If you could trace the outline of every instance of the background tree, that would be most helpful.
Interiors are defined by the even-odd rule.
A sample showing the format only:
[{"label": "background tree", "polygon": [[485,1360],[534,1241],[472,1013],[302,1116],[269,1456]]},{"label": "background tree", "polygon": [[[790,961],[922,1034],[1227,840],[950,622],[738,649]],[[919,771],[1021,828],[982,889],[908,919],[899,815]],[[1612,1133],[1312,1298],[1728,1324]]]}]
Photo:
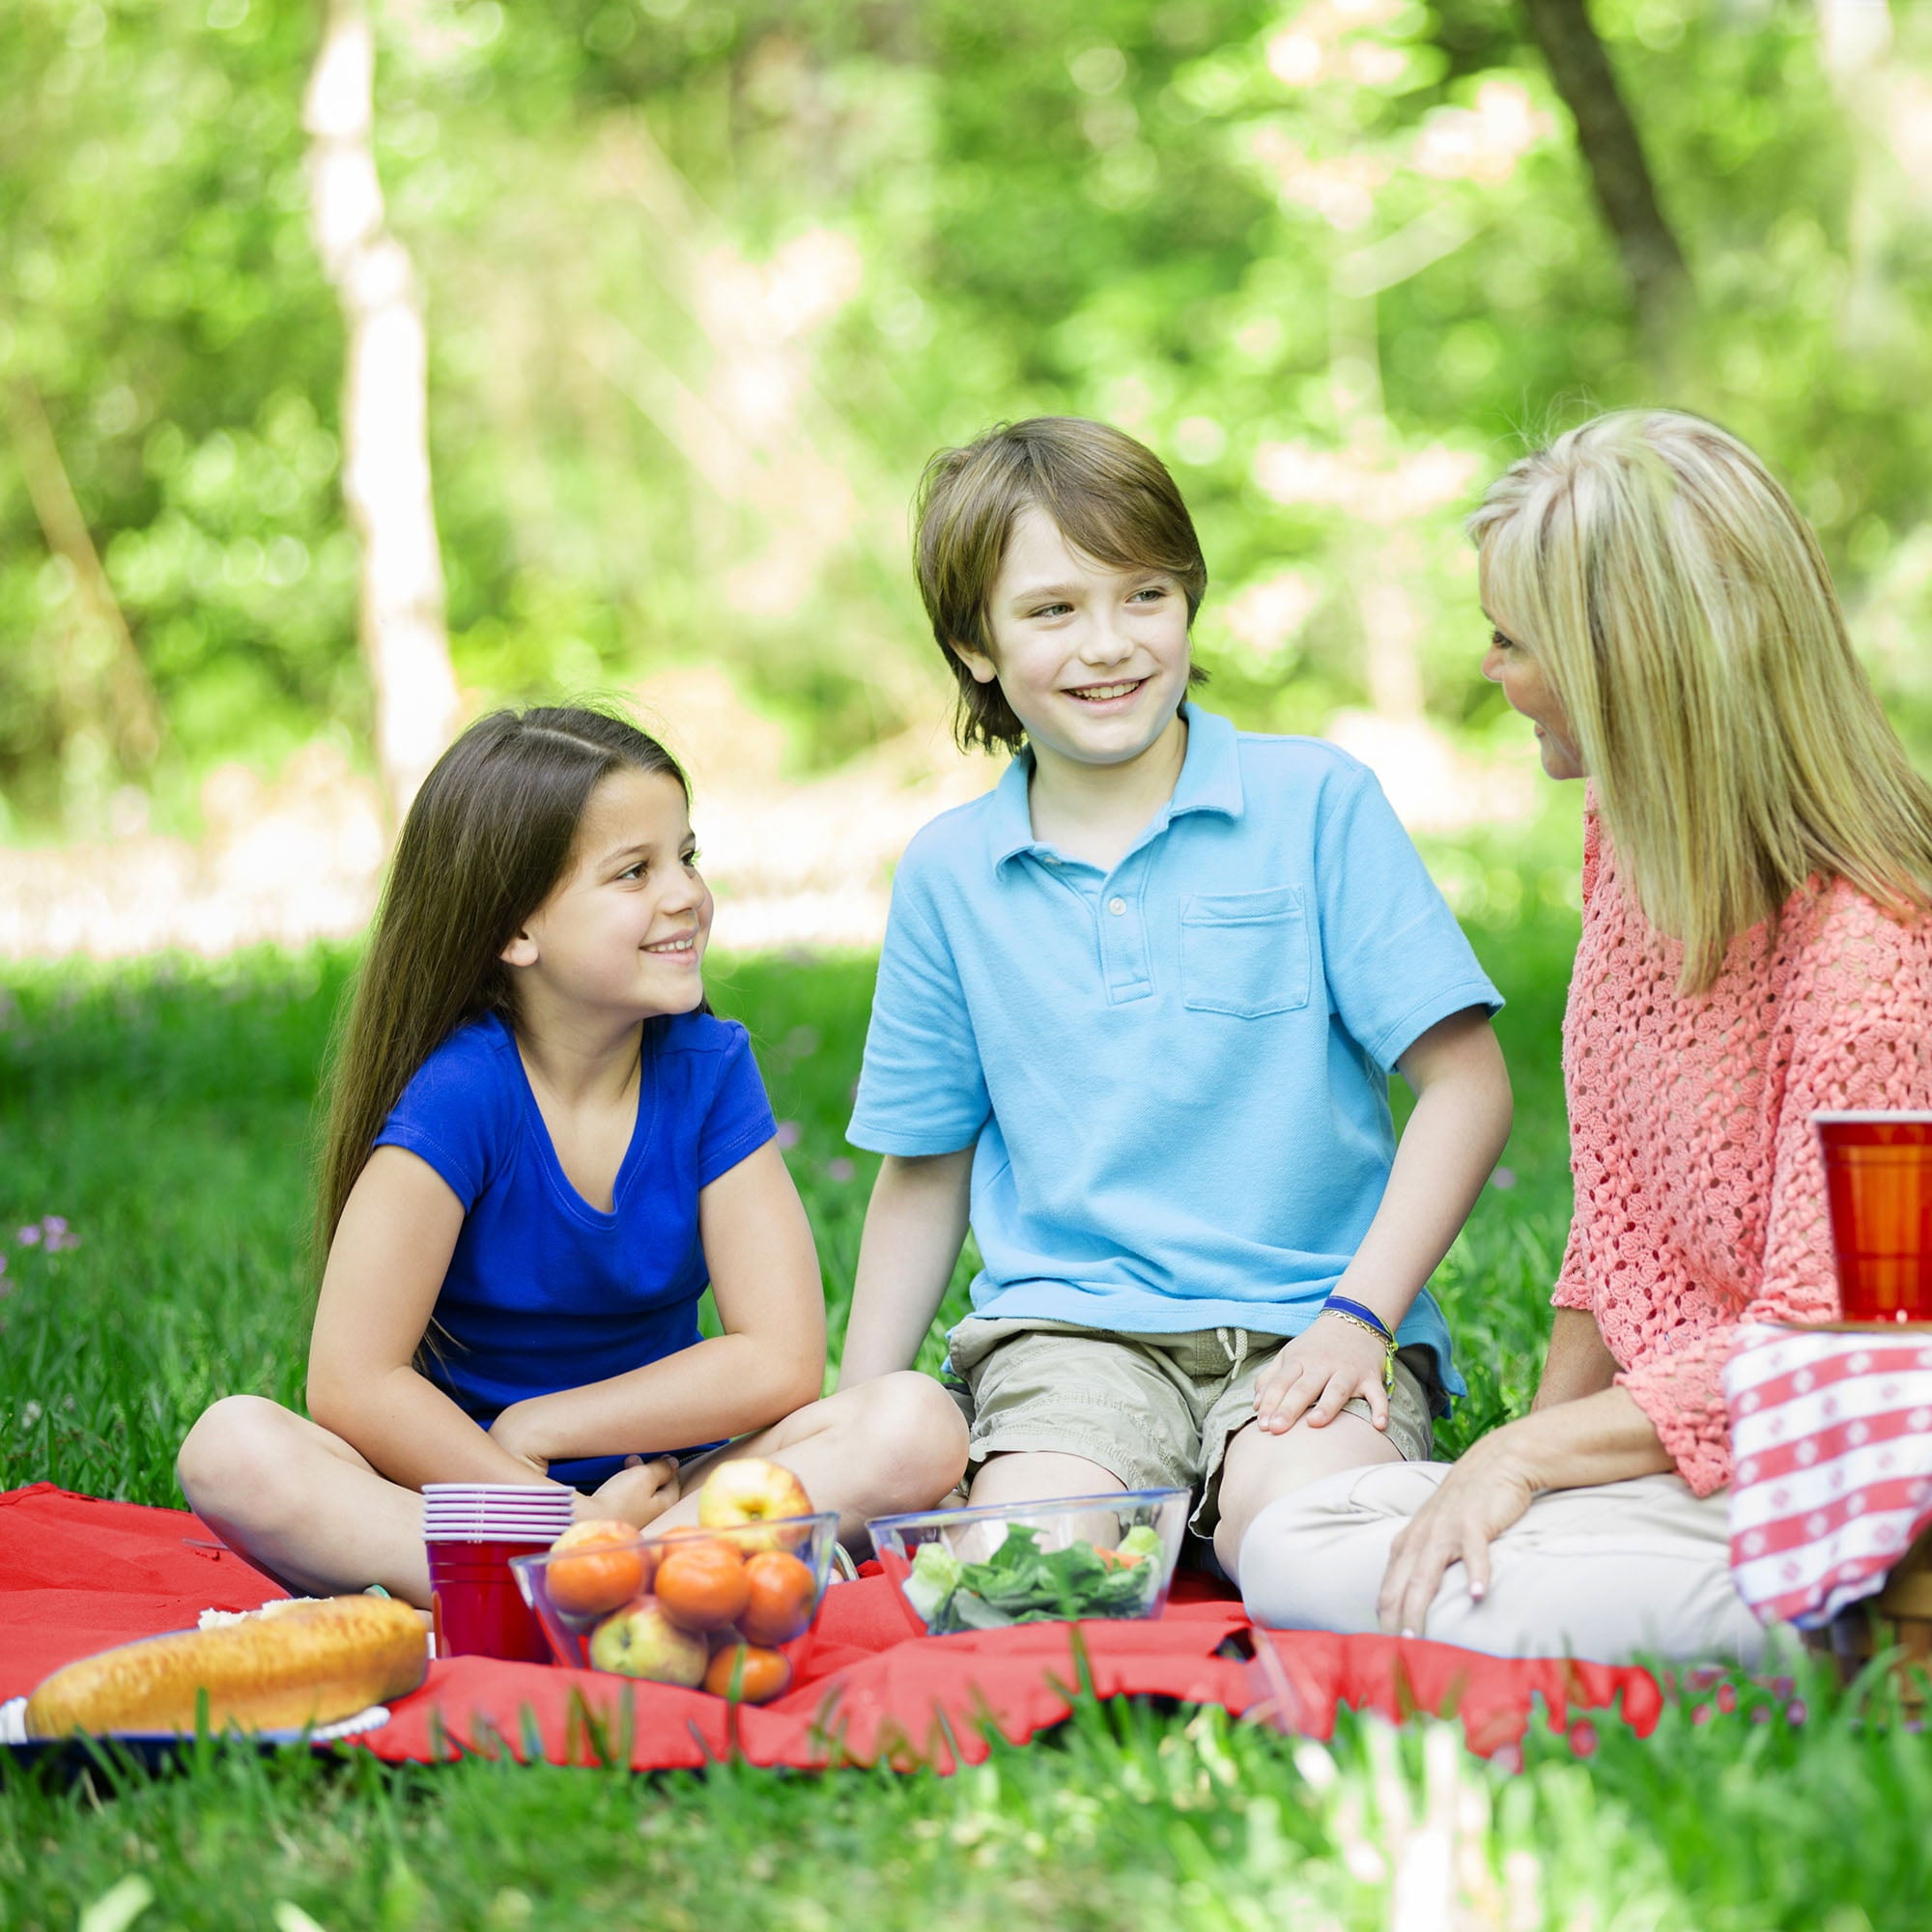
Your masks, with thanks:
[{"label": "background tree", "polygon": [[327,0],[322,39],[305,99],[312,224],[317,250],[343,307],[348,367],[343,390],[344,493],[360,547],[359,633],[374,690],[376,756],[392,812],[400,817],[454,730],[458,698],[444,625],[444,584],[432,497],[428,446],[427,346],[422,298],[409,251],[389,230],[374,150],[375,51],[369,17],[359,0]]},{"label": "background tree", "polygon": [[[451,663],[466,704],[620,683],[663,666],[703,661],[788,729],[800,763],[833,763],[900,730],[934,731],[944,686],[905,572],[905,506],[923,457],[999,418],[1049,408],[1109,416],[1169,455],[1199,516],[1215,578],[1199,635],[1220,703],[1258,727],[1324,729],[1340,711],[1392,713],[1481,753],[1497,701],[1472,671],[1479,639],[1459,519],[1482,478],[1531,436],[1602,404],[1690,399],[1765,447],[1821,527],[1868,654],[1909,730],[1932,724],[1932,659],[1917,643],[1932,611],[1932,421],[1912,408],[1932,344],[1932,221],[1920,182],[1932,17],[1901,9],[1878,52],[1846,65],[1830,0],[1716,9],[1682,0],[1599,0],[1589,15],[1698,300],[1674,375],[1658,370],[1594,165],[1525,14],[1494,0],[952,0],[861,10],[824,0],[391,0],[371,10],[384,235],[409,253],[428,309],[428,427]],[[0,375],[37,394],[158,716],[162,746],[141,780],[162,815],[191,823],[199,775],[238,754],[269,767],[318,732],[373,748],[379,696],[357,644],[358,544],[343,497],[345,317],[316,249],[301,113],[322,16],[253,0],[23,0],[0,13],[0,245],[12,270]],[[58,681],[78,579],[52,556],[15,449],[0,484],[0,789],[18,836],[99,822],[139,759],[81,752]]]},{"label": "background tree", "polygon": [[1676,237],[1662,213],[1639,135],[1584,0],[1523,0],[1524,12],[1554,84],[1574,123],[1578,153],[1588,172],[1595,197],[1622,260],[1641,330],[1646,338],[1654,368],[1668,372],[1676,365],[1677,341],[1690,295],[1690,277]]}]

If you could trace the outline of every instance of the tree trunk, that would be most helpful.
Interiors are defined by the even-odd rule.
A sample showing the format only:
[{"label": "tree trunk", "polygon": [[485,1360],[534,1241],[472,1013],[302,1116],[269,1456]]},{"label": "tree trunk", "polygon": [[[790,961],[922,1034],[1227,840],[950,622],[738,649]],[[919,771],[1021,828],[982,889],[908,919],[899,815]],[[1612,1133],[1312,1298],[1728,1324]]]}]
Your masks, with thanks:
[{"label": "tree trunk", "polygon": [[343,412],[344,493],[361,546],[359,630],[375,691],[377,753],[387,800],[398,821],[454,729],[458,700],[444,620],[444,585],[434,516],[427,437],[426,334],[420,291],[407,248],[386,228],[385,210],[372,146],[374,45],[362,0],[326,0],[324,36],[305,99],[313,237],[343,308],[348,339]]},{"label": "tree trunk", "polygon": [[1617,246],[1630,285],[1640,329],[1654,360],[1669,362],[1690,293],[1690,280],[1683,253],[1661,209],[1636,128],[1618,87],[1607,54],[1590,20],[1585,0],[1524,0],[1525,12],[1551,76],[1576,124],[1578,144],[1600,210]]},{"label": "tree trunk", "polygon": [[1816,0],[1821,57],[1828,80],[1845,114],[1855,166],[1845,214],[1848,275],[1842,305],[1841,338],[1850,354],[1866,357],[1912,344],[1917,332],[1889,264],[1895,249],[1900,213],[1908,221],[1922,220],[1926,195],[1909,140],[1902,148],[1899,138],[1924,111],[1924,102],[1899,84],[1890,60],[1892,23],[1888,0]]},{"label": "tree trunk", "polygon": [[69,565],[85,617],[61,649],[56,681],[68,730],[84,722],[102,726],[116,760],[126,772],[145,769],[158,753],[163,729],[160,707],[76,497],[40,394],[25,378],[10,384],[7,400],[12,438],[31,500],[49,551]]}]

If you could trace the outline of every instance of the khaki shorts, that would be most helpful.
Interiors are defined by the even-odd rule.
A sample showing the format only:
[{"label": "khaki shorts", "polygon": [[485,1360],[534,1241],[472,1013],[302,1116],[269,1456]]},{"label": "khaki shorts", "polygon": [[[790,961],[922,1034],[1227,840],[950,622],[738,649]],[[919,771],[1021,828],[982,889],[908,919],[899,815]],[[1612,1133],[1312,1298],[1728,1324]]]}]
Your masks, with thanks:
[{"label": "khaki shorts", "polygon": [[[963,1321],[951,1337],[949,1387],[970,1425],[969,1470],[995,1454],[1040,1450],[1083,1456],[1110,1471],[1129,1489],[1186,1487],[1201,1492],[1191,1527],[1207,1537],[1218,1520],[1218,1486],[1227,1444],[1254,1417],[1256,1381],[1286,1344],[1286,1338],[1228,1328],[1163,1335],[1126,1335],[1050,1321],[975,1319]],[[1434,1351],[1411,1346],[1398,1351],[1387,1436],[1405,1461],[1426,1461],[1431,1454],[1436,1383]],[[1369,1403],[1354,1397],[1345,1408],[1371,1421]]]}]

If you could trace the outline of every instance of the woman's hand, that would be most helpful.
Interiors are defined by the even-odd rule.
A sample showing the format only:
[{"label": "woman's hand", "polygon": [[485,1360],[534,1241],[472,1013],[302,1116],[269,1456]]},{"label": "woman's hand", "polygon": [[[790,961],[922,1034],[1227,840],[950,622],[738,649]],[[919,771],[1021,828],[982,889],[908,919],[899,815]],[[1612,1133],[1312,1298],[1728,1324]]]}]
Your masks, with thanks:
[{"label": "woman's hand", "polygon": [[1456,1563],[1464,1564],[1471,1599],[1485,1598],[1491,1583],[1489,1546],[1521,1518],[1539,1492],[1625,1481],[1676,1468],[1648,1416],[1626,1388],[1615,1387],[1574,1397],[1511,1422],[1476,1443],[1448,1471],[1435,1492],[1394,1540],[1378,1601],[1378,1617],[1384,1633],[1420,1635],[1442,1577]]},{"label": "woman's hand", "polygon": [[1386,1346],[1356,1322],[1333,1316],[1318,1320],[1281,1350],[1257,1380],[1255,1399],[1257,1423],[1265,1434],[1284,1434],[1306,1414],[1310,1426],[1319,1429],[1334,1419],[1350,1399],[1359,1396],[1368,1402],[1375,1427],[1384,1431],[1388,1425],[1388,1402],[1385,1380]]},{"label": "woman's hand", "polygon": [[1510,1453],[1502,1431],[1470,1450],[1450,1470],[1431,1499],[1403,1529],[1393,1543],[1378,1600],[1378,1617],[1383,1633],[1410,1636],[1424,1634],[1429,1609],[1447,1571],[1459,1562],[1465,1567],[1469,1596],[1478,1603],[1487,1595],[1491,1580],[1489,1545],[1524,1515],[1536,1493],[1536,1484]]},{"label": "woman's hand", "polygon": [[590,1496],[580,1496],[574,1511],[575,1520],[614,1520],[628,1521],[640,1530],[679,1500],[678,1464],[675,1457],[660,1457],[647,1463],[638,1456],[628,1457],[624,1467],[604,1482]]}]

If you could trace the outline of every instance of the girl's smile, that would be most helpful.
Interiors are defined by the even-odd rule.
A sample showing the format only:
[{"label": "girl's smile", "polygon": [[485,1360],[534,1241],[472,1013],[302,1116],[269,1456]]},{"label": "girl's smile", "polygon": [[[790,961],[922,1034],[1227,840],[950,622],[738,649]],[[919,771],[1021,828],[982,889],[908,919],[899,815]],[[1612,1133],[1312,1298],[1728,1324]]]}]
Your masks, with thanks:
[{"label": "girl's smile", "polygon": [[698,871],[685,797],[679,783],[663,774],[623,768],[601,780],[584,810],[566,874],[503,952],[505,963],[520,970],[526,990],[628,1019],[692,1009],[701,998],[701,963],[713,914],[712,896]]}]

